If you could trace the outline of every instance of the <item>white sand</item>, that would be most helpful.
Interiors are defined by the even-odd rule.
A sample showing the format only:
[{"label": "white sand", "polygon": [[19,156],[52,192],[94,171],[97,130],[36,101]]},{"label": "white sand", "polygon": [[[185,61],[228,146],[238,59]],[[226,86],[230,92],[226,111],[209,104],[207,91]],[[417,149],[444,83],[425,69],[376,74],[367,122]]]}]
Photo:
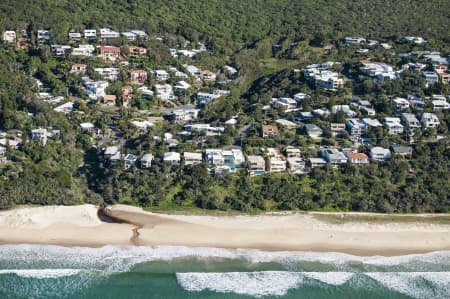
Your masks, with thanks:
[{"label": "white sand", "polygon": [[96,207],[91,205],[71,207],[50,207],[28,208],[0,212],[0,243],[35,243],[84,246],[121,245],[173,245],[234,248],[257,248],[267,250],[299,250],[322,251],[339,251],[365,255],[377,254],[388,255],[445,250],[450,250],[450,225],[426,223],[427,217],[419,217],[417,222],[345,222],[341,224],[333,224],[316,219],[312,214],[298,213],[274,213],[269,215],[249,216],[209,216],[169,215],[146,212],[139,208],[120,205],[111,208],[112,215],[143,226],[139,230],[139,237],[132,239],[132,230],[136,225],[103,223],[98,220]]}]

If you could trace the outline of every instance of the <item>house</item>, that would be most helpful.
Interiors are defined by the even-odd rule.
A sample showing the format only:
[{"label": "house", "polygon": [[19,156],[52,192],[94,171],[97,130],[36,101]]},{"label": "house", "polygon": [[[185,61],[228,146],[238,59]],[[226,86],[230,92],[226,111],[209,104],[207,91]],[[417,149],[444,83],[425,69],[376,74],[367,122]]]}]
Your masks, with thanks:
[{"label": "house", "polygon": [[170,120],[177,122],[187,122],[192,121],[198,118],[199,109],[179,109],[172,111],[172,113],[168,116]]},{"label": "house", "polygon": [[344,40],[345,43],[348,44],[357,44],[366,43],[366,39],[361,37],[345,37]]},{"label": "house", "polygon": [[149,153],[145,153],[140,159],[140,167],[144,169],[149,168],[150,168],[154,159],[154,158],[153,154]]},{"label": "house", "polygon": [[417,94],[409,94],[407,97],[408,100],[410,104],[410,107],[414,109],[415,110],[420,110],[425,108],[426,106],[426,104],[423,99],[420,95],[416,93]]},{"label": "house", "polygon": [[428,87],[438,83],[439,82],[439,78],[437,74],[434,72],[428,71],[424,71],[423,73],[422,71],[422,76],[423,76],[426,82],[426,87]]},{"label": "house", "polygon": [[115,146],[109,146],[104,149],[104,156],[109,158],[110,157],[114,155],[118,152],[119,152],[119,147]]},{"label": "house", "polygon": [[146,32],[141,30],[131,30],[131,33],[135,34],[137,38],[139,38],[145,40],[149,37],[148,36]]},{"label": "house", "polygon": [[288,120],[284,119],[278,119],[274,121],[283,127],[283,128],[288,129],[295,129],[299,126],[297,124]]},{"label": "house", "polygon": [[321,128],[314,124],[305,124],[305,128],[306,134],[312,138],[317,138],[321,136],[322,136],[323,132]]},{"label": "house", "polygon": [[353,164],[368,164],[369,162],[368,156],[365,154],[352,151],[347,151],[346,154],[346,156],[349,162]]},{"label": "house", "polygon": [[413,136],[418,129],[420,129],[421,125],[419,121],[414,114],[410,113],[402,113],[401,117],[405,126],[407,129],[409,135],[412,136]]},{"label": "house", "polygon": [[370,150],[370,154],[369,154],[372,159],[378,161],[386,161],[390,159],[391,155],[391,153],[389,149],[387,149],[380,147],[374,147]]},{"label": "house", "polygon": [[276,126],[270,125],[262,125],[261,127],[262,133],[262,137],[264,138],[268,137],[272,137],[278,135],[278,128]]},{"label": "house", "polygon": [[190,152],[184,152],[183,157],[184,155],[184,165],[190,165],[201,164],[203,160],[202,159],[202,153]]},{"label": "house", "polygon": [[272,101],[272,105],[276,107],[282,107],[284,110],[295,109],[297,108],[297,101],[291,98],[287,98],[286,97],[282,98],[273,98]]},{"label": "house", "polygon": [[141,94],[141,98],[144,99],[150,99],[154,94],[155,93],[146,86],[142,86],[138,88],[137,87],[137,91]]},{"label": "house", "polygon": [[322,71],[318,76],[317,74],[314,78],[315,80],[315,84],[317,88],[334,91],[340,89],[342,89],[344,85],[344,82],[342,78],[340,78],[338,73],[337,72],[327,71]]},{"label": "house", "polygon": [[108,68],[95,68],[94,71],[100,74],[103,78],[107,80],[114,81],[118,79],[119,73],[119,69],[117,68],[110,67]]},{"label": "house", "polygon": [[35,141],[39,141],[44,147],[46,145],[48,137],[52,137],[52,133],[47,131],[48,130],[44,128],[40,128],[38,129],[33,129],[31,132],[31,139]]},{"label": "house", "polygon": [[108,28],[101,28],[100,31],[100,37],[103,39],[115,38],[119,38],[120,36],[119,32],[116,32]]},{"label": "house", "polygon": [[89,122],[84,122],[86,123],[80,123],[80,127],[82,132],[85,133],[87,133],[92,134],[94,132],[95,128],[94,124],[93,124]]},{"label": "house", "polygon": [[119,151],[118,151],[113,155],[111,155],[108,161],[109,165],[112,167],[114,167],[120,165],[122,158],[121,152]]},{"label": "house", "polygon": [[189,89],[191,88],[191,85],[188,83],[184,81],[178,81],[175,86],[175,92],[178,96],[179,95],[183,96],[187,94]]},{"label": "house", "polygon": [[181,157],[179,153],[177,152],[165,152],[163,158],[163,162],[168,163],[174,165],[180,165],[181,159]]},{"label": "house", "polygon": [[72,102],[67,102],[54,108],[54,111],[63,113],[68,114],[74,110],[74,103]]},{"label": "house", "polygon": [[450,109],[450,104],[445,100],[445,96],[443,100],[439,99],[434,100],[432,101],[433,111],[446,110]]},{"label": "house", "polygon": [[329,163],[335,167],[338,167],[346,164],[347,162],[347,158],[344,153],[341,152],[336,149],[332,148],[328,149],[326,149],[321,152],[321,156]]},{"label": "house", "polygon": [[65,45],[51,45],[51,51],[57,56],[64,56],[68,55],[71,51],[71,46]]},{"label": "house", "polygon": [[135,41],[137,37],[136,34],[135,34],[132,32],[121,32],[121,35],[127,39],[129,41]]},{"label": "house", "polygon": [[121,51],[120,47],[110,46],[100,46],[99,48],[100,56],[103,60],[114,62],[120,59],[120,55]]},{"label": "house", "polygon": [[397,113],[402,112],[408,110],[409,106],[409,103],[407,99],[396,97],[398,98],[393,99],[393,103],[394,109]]},{"label": "house", "polygon": [[268,172],[281,172],[286,171],[287,167],[287,164],[284,158],[278,150],[274,148],[267,148],[266,151],[266,168]]},{"label": "house", "polygon": [[155,80],[160,81],[165,81],[169,79],[170,77],[169,73],[167,71],[163,70],[154,70],[152,73],[155,79]]},{"label": "house", "polygon": [[130,71],[130,79],[131,83],[136,84],[144,84],[147,80],[147,72],[144,70],[139,69],[135,69]]},{"label": "house", "polygon": [[16,37],[16,32],[14,31],[4,31],[3,34],[2,38],[4,42],[11,43],[16,43],[17,38]]},{"label": "house", "polygon": [[85,56],[89,57],[94,55],[92,54],[96,51],[95,50],[94,46],[87,44],[81,44],[83,45],[79,45],[78,48],[73,48],[72,51],[71,55],[74,56]]},{"label": "house", "polygon": [[109,85],[110,84],[106,81],[91,81],[86,79],[84,82],[85,91],[89,97],[90,98],[95,100],[104,97],[106,93],[106,89]]},{"label": "house", "polygon": [[250,175],[257,175],[264,174],[266,169],[265,161],[264,157],[260,156],[251,155],[247,156],[247,170]]},{"label": "house", "polygon": [[330,129],[333,136],[337,136],[341,134],[346,130],[346,126],[345,123],[331,123],[330,125]]},{"label": "house", "polygon": [[444,72],[440,74],[441,80],[443,84],[450,84],[450,73]]},{"label": "house", "polygon": [[97,35],[97,33],[96,29],[85,29],[83,32],[85,38],[89,40],[96,39]]},{"label": "house", "polygon": [[121,86],[122,96],[122,104],[124,108],[128,107],[131,101],[134,97],[133,90],[132,86],[123,86],[122,88]]},{"label": "house", "polygon": [[219,135],[225,132],[225,128],[223,127],[214,127],[209,124],[190,124],[184,126],[184,130],[188,131],[189,132],[193,131],[200,132],[206,132],[208,136],[209,135]]},{"label": "house", "polygon": [[203,105],[207,104],[217,98],[221,96],[220,95],[208,93],[202,92],[198,92],[197,95],[197,102],[199,105]]},{"label": "house", "polygon": [[402,134],[404,130],[403,125],[401,125],[401,121],[400,118],[392,117],[386,117],[385,120],[386,125],[388,128],[389,134],[393,135],[397,135]]},{"label": "house", "polygon": [[295,100],[300,103],[302,103],[305,99],[309,99],[310,97],[310,96],[304,93],[298,93],[294,95],[294,100]]},{"label": "house", "polygon": [[349,117],[353,117],[357,116],[357,113],[355,111],[351,110],[349,105],[333,105],[332,108],[332,113],[335,114],[341,111],[345,114],[345,116]]},{"label": "house", "polygon": [[116,104],[116,97],[117,99],[116,95],[104,95],[103,98],[103,103],[108,106],[115,106]]},{"label": "house", "polygon": [[366,132],[371,128],[382,127],[383,125],[376,119],[364,118],[361,120],[361,124],[363,124]]},{"label": "house", "polygon": [[162,100],[172,100],[175,98],[174,95],[172,87],[170,84],[155,84],[154,88],[158,98]]},{"label": "house", "polygon": [[433,113],[423,113],[422,117],[421,118],[421,122],[424,128],[435,128],[439,127],[440,123],[440,122],[437,116]]},{"label": "house", "polygon": [[368,116],[375,116],[376,114],[376,113],[375,109],[371,108],[372,107],[360,106],[359,108],[362,114]]},{"label": "house", "polygon": [[313,116],[312,112],[300,112],[300,113],[296,118],[297,121],[303,122],[308,121],[314,119],[314,114]]},{"label": "house", "polygon": [[305,173],[306,162],[300,157],[291,157],[287,158],[287,163],[289,170],[290,173],[297,174],[301,174]]},{"label": "house", "polygon": [[136,46],[128,46],[129,54],[130,57],[138,57],[143,56],[147,54],[147,49],[142,47]]},{"label": "house", "polygon": [[206,70],[205,70],[201,72],[201,76],[204,82],[207,83],[211,83],[216,81],[216,74],[210,71]]},{"label": "house", "polygon": [[50,39],[50,31],[48,30],[38,30],[37,33],[37,37],[38,41],[49,41]]},{"label": "house", "polygon": [[413,152],[413,148],[411,146],[393,145],[391,147],[392,152],[397,155],[406,156],[411,156]]},{"label": "house", "polygon": [[124,168],[127,169],[128,169],[136,165],[136,161],[138,160],[138,156],[131,154],[127,154],[124,159],[125,163],[124,164]]},{"label": "house", "polygon": [[300,149],[292,147],[288,146],[285,151],[288,158],[292,158],[301,157],[301,153]]},{"label": "house", "polygon": [[70,74],[71,73],[84,74],[86,72],[87,66],[88,65],[82,64],[73,64],[71,68]]},{"label": "house", "polygon": [[81,33],[77,32],[69,32],[68,36],[69,38],[69,40],[76,41],[77,41],[81,40],[82,36]]},{"label": "house", "polygon": [[327,161],[322,158],[309,158],[307,161],[306,166],[312,169],[312,168],[323,167],[327,164]]},{"label": "house", "polygon": [[364,124],[360,124],[362,123],[358,120],[360,119],[353,118],[351,119],[347,119],[346,122],[346,127],[349,132],[350,135],[354,137],[360,137],[364,128],[365,128]]}]

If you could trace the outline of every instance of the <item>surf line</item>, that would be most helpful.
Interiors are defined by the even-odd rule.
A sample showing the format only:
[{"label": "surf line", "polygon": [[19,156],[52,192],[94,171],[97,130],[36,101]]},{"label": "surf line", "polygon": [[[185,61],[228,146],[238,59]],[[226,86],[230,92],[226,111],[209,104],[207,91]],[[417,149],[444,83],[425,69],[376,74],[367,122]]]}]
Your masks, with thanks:
[{"label": "surf line", "polygon": [[131,225],[135,227],[132,230],[132,235],[130,239],[131,244],[137,246],[139,245],[139,229],[143,228],[143,225],[140,223],[131,221],[120,217],[114,216],[112,211],[105,205],[100,205],[97,211],[97,215],[100,220],[104,222],[111,223],[116,223],[121,224],[123,223]]}]

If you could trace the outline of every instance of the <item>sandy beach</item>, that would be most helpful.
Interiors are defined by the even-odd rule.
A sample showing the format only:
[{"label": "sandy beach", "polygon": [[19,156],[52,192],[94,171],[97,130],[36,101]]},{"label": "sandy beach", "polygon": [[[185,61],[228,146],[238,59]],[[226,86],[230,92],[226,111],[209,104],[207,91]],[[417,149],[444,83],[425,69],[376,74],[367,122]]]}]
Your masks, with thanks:
[{"label": "sandy beach", "polygon": [[343,220],[333,222],[324,220],[319,216],[328,215],[321,213],[276,213],[254,216],[209,216],[169,215],[146,212],[139,208],[120,205],[114,206],[108,209],[110,215],[130,223],[107,223],[100,220],[97,215],[97,207],[90,205],[80,206],[55,206],[23,208],[0,212],[0,244],[23,243],[63,245],[64,246],[85,246],[94,247],[106,245],[166,245],[235,248],[252,248],[266,250],[325,251],[344,252],[359,255],[396,255],[444,250],[450,250],[450,228],[449,221],[440,222],[430,221],[434,215],[414,216],[413,220],[402,221],[401,216],[390,217],[387,221],[345,221],[349,216],[358,214],[339,214]]}]

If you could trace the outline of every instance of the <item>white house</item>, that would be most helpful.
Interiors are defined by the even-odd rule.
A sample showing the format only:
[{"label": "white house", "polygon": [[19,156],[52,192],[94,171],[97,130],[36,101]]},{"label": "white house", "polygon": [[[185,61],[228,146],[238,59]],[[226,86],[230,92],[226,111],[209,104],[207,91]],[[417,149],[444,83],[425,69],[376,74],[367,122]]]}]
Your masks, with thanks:
[{"label": "white house", "polygon": [[179,165],[181,160],[181,157],[179,153],[177,152],[167,152],[165,153],[164,154],[163,161],[167,163],[169,163],[173,165]]},{"label": "white house", "polygon": [[97,33],[96,29],[85,29],[83,33],[85,38],[88,39],[96,39],[97,35]]},{"label": "white house", "polygon": [[344,40],[345,43],[348,44],[358,44],[365,43],[366,41],[366,39],[361,37],[345,37]]},{"label": "white house", "polygon": [[390,159],[391,155],[391,153],[389,149],[387,149],[380,147],[373,147],[370,151],[370,156],[373,160],[380,161],[386,161]]},{"label": "white house", "polygon": [[156,80],[159,81],[165,81],[169,79],[170,78],[170,74],[167,71],[163,70],[154,70],[152,73]]},{"label": "white house", "polygon": [[172,112],[169,116],[170,119],[174,121],[185,122],[193,121],[193,120],[197,119],[199,111],[201,111],[198,109],[179,109],[172,111]]},{"label": "white house", "polygon": [[282,98],[273,98],[272,101],[272,105],[281,107],[285,110],[293,109],[297,108],[297,101],[291,98],[284,97]]},{"label": "white house", "polygon": [[207,104],[208,103],[219,97],[220,97],[220,95],[208,93],[203,92],[199,92],[198,94],[197,92],[197,103],[201,105]]},{"label": "white house", "polygon": [[71,55],[76,56],[87,56],[89,57],[94,55],[95,49],[93,45],[85,44],[81,44],[83,45],[79,45],[78,48],[73,48],[72,51]]},{"label": "white house", "polygon": [[401,118],[391,117],[386,117],[385,119],[385,123],[388,128],[389,132],[389,134],[393,135],[397,135],[402,134],[404,129],[400,119]]},{"label": "white house", "polygon": [[110,84],[106,81],[88,81],[84,83],[85,90],[90,99],[99,99],[103,98],[106,94],[106,89],[109,85]]},{"label": "white house", "polygon": [[40,40],[50,40],[50,31],[48,30],[38,30],[37,33],[37,39]]},{"label": "white house", "polygon": [[100,36],[102,39],[113,38],[119,38],[120,36],[119,32],[114,31],[108,28],[101,28],[100,31]]},{"label": "white house", "polygon": [[412,136],[419,128],[420,130],[421,125],[419,121],[414,114],[410,113],[402,113],[401,117],[403,121],[405,126],[408,130],[409,135]]},{"label": "white house", "polygon": [[321,153],[322,156],[327,162],[336,167],[344,165],[347,163],[347,158],[344,153],[341,152],[336,149],[332,148],[324,150]]},{"label": "white house", "polygon": [[422,76],[423,76],[426,82],[426,87],[431,86],[438,83],[439,81],[439,76],[434,72],[428,71],[424,71],[423,73],[422,71]]},{"label": "white house", "polygon": [[406,110],[409,108],[409,104],[408,100],[403,98],[397,97],[393,99],[393,103],[395,111],[397,112],[401,112]]},{"label": "white house", "polygon": [[3,41],[10,43],[16,43],[16,32],[14,31],[6,31],[4,32],[3,33]]},{"label": "white house", "polygon": [[127,169],[128,169],[136,165],[136,161],[138,160],[138,156],[131,154],[127,154],[124,159],[124,168]]},{"label": "white house", "polygon": [[435,128],[439,127],[440,123],[440,122],[437,116],[433,113],[423,113],[422,117],[421,118],[421,122],[424,128]]},{"label": "white house", "polygon": [[109,80],[114,81],[118,79],[119,71],[119,69],[117,68],[110,67],[108,68],[95,68],[94,71],[101,75],[103,78]]},{"label": "white house", "polygon": [[183,153],[184,159],[184,165],[193,165],[202,163],[202,153],[190,152],[185,152]]},{"label": "white house", "polygon": [[158,98],[164,100],[172,100],[175,98],[172,87],[170,84],[155,84],[154,88]]}]

